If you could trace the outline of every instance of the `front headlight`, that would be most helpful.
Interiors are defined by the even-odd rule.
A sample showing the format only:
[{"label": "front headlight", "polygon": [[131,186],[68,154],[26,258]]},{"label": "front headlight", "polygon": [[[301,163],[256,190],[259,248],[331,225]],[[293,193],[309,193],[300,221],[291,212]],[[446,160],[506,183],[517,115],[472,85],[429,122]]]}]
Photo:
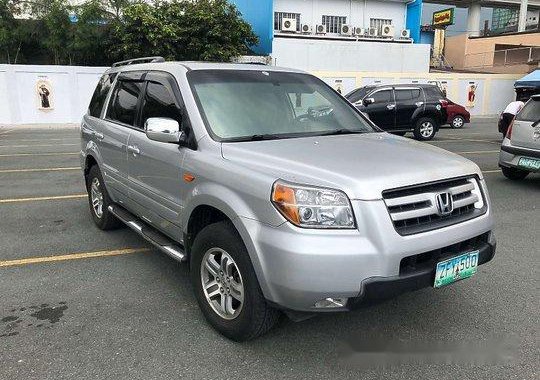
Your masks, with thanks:
[{"label": "front headlight", "polygon": [[288,183],[280,180],[274,183],[271,200],[273,204],[288,221],[299,227],[316,228],[343,229],[352,229],[356,228],[355,222],[351,205],[347,195],[341,191],[304,185],[299,185]]}]

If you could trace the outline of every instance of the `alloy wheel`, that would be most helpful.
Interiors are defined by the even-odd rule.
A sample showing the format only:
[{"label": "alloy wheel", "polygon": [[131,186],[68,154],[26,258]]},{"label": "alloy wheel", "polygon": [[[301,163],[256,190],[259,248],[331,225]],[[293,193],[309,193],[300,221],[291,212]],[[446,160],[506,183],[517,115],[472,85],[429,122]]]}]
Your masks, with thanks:
[{"label": "alloy wheel", "polygon": [[204,255],[202,260],[200,272],[202,288],[207,301],[214,311],[222,318],[229,320],[235,319],[241,312],[244,302],[244,287],[242,277],[235,261],[227,252],[219,248],[210,248]]},{"label": "alloy wheel", "polygon": [[432,123],[429,121],[425,121],[421,124],[420,129],[420,133],[423,138],[428,138],[432,135],[434,131],[434,127]]},{"label": "alloy wheel", "polygon": [[101,185],[99,180],[97,177],[93,177],[91,184],[91,194],[92,207],[95,214],[100,219],[103,215],[103,205],[104,203],[103,198],[103,194],[101,190]]}]

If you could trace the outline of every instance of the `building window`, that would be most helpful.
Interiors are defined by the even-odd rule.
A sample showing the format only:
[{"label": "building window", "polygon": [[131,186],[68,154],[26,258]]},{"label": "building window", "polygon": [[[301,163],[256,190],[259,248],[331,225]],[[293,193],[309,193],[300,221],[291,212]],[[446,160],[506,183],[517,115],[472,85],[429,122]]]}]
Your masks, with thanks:
[{"label": "building window", "polygon": [[300,17],[300,13],[275,12],[274,15],[274,30],[278,31],[281,30],[281,24],[283,19],[285,18],[296,19],[296,29],[299,33],[301,30]]},{"label": "building window", "polygon": [[342,16],[333,16],[323,15],[322,18],[322,24],[326,26],[326,29],[327,33],[340,33],[342,25],[346,24],[346,17]]},{"label": "building window", "polygon": [[384,25],[392,25],[392,19],[386,19],[374,18],[370,18],[370,28],[374,28],[378,30],[381,30]]}]

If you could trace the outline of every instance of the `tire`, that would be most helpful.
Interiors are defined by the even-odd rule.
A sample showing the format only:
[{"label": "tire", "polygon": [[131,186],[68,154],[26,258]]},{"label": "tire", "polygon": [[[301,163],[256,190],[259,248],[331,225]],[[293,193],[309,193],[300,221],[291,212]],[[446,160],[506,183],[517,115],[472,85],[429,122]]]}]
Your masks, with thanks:
[{"label": "tire", "polygon": [[[205,318],[212,327],[227,338],[239,342],[253,339],[266,333],[277,323],[280,315],[279,311],[270,307],[267,303],[261,290],[247,250],[234,226],[228,221],[223,221],[206,226],[196,236],[191,251],[191,279],[197,301]],[[231,306],[228,311],[220,307],[221,301]],[[239,293],[233,289],[242,288],[243,297],[238,297]],[[205,287],[209,290],[204,290],[203,283],[207,284],[214,283],[210,286]],[[221,277],[213,276],[208,267],[212,267],[212,272]],[[222,272],[225,267],[230,269]],[[231,299],[229,303],[223,300]],[[214,264],[203,265],[210,262]],[[243,299],[241,303],[238,298]]]},{"label": "tire", "polygon": [[464,126],[465,122],[465,119],[460,115],[456,115],[452,120],[450,124],[453,129],[460,129]]},{"label": "tire", "polygon": [[501,167],[503,175],[507,178],[513,180],[521,180],[528,176],[529,172],[527,171],[515,168],[507,167]]},{"label": "tire", "polygon": [[[122,222],[120,221],[108,211],[108,207],[113,204],[105,187],[101,173],[98,166],[95,165],[90,168],[87,178],[87,188],[90,211],[95,224],[100,230],[111,230],[116,229],[122,226]],[[101,214],[99,211],[99,206],[92,203],[96,201],[96,197],[101,200]]]},{"label": "tire", "polygon": [[437,126],[433,118],[427,117],[421,117],[416,121],[414,131],[414,135],[417,140],[426,141],[433,139],[436,133]]}]

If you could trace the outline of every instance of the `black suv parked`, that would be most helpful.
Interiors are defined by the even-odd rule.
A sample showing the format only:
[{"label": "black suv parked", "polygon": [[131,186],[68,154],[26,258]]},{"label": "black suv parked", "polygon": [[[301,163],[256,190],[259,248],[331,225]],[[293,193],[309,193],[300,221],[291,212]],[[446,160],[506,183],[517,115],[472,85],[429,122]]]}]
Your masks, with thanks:
[{"label": "black suv parked", "polygon": [[400,85],[373,85],[362,87],[344,96],[360,110],[368,115],[371,120],[382,129],[396,134],[403,135],[409,131],[413,131],[416,139],[421,140],[430,140],[434,137],[440,125],[446,123],[446,114],[443,105],[446,100],[440,88],[436,85],[418,84],[404,84]]}]

